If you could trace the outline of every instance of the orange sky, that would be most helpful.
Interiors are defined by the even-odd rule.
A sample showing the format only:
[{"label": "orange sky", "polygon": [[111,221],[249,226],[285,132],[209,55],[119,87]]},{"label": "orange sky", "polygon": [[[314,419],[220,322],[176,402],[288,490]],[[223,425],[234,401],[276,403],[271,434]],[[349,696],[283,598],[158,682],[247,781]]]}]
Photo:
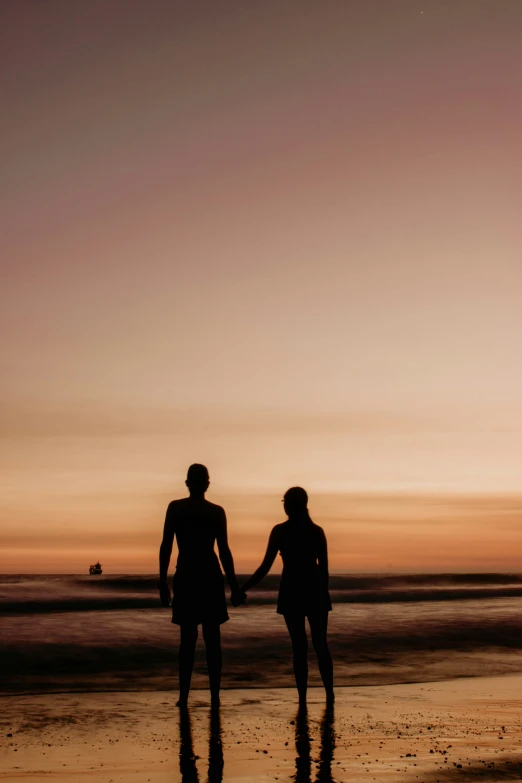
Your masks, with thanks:
[{"label": "orange sky", "polygon": [[184,471],[192,460],[209,464],[213,498],[226,500],[237,567],[250,568],[260,556],[271,524],[280,519],[280,495],[291,484],[300,483],[310,491],[313,515],[330,536],[335,570],[520,570],[515,555],[522,546],[516,523],[522,490],[522,372],[518,345],[522,327],[522,155],[522,7],[518,0],[370,0],[351,2],[178,3],[167,0],[4,2],[0,11],[0,65],[3,72],[0,147],[3,163],[2,215],[0,532],[1,571],[82,571],[98,556],[110,571],[153,571],[165,504],[183,491]]}]

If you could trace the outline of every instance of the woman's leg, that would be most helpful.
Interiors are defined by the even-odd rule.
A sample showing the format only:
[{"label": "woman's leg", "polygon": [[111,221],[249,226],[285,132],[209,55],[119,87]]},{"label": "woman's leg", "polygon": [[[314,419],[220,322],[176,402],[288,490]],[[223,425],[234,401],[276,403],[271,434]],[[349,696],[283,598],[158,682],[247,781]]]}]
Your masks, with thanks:
[{"label": "woman's leg", "polygon": [[293,651],[293,668],[300,701],[302,704],[306,702],[308,671],[307,655],[308,651],[308,643],[305,626],[305,616],[297,616],[285,615],[285,620],[291,639]]},{"label": "woman's leg", "polygon": [[220,638],[220,624],[203,624],[203,636],[206,648],[207,662],[211,700],[218,703],[219,699],[222,665],[222,656]]},{"label": "woman's leg", "polygon": [[178,706],[186,706],[190,689],[191,678],[194,662],[195,648],[198,635],[198,629],[197,625],[190,623],[181,623],[180,628],[179,670],[179,687],[180,697],[178,702]]},{"label": "woman's leg", "polygon": [[333,680],[333,665],[327,641],[328,612],[321,612],[309,615],[309,621],[313,645],[317,656],[320,673],[326,692],[329,701],[334,701]]}]

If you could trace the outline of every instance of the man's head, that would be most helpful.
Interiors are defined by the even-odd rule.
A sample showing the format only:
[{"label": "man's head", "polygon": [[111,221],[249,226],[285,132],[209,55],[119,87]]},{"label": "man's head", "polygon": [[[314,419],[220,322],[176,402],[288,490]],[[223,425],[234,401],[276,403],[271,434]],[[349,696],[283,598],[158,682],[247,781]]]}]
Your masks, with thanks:
[{"label": "man's head", "polygon": [[186,485],[191,493],[199,494],[203,494],[207,491],[209,484],[209,476],[208,469],[202,464],[195,463],[190,466],[187,473]]},{"label": "man's head", "polygon": [[283,502],[285,511],[289,517],[294,516],[301,516],[307,512],[308,497],[306,491],[300,487],[293,487],[288,489],[284,496]]}]

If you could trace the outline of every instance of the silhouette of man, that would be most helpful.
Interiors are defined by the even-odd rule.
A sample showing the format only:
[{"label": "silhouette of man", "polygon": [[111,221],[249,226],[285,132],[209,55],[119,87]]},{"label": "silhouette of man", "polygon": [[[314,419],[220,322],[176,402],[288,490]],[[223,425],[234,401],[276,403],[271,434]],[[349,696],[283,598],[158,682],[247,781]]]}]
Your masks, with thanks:
[{"label": "silhouette of man", "polygon": [[[210,690],[213,704],[219,703],[219,696],[222,664],[220,634],[220,625],[229,619],[226,602],[223,575],[219,563],[220,559],[232,592],[232,600],[235,606],[244,600],[236,579],[232,555],[228,544],[226,515],[223,508],[206,500],[205,495],[210,482],[207,468],[200,464],[192,464],[188,470],[186,483],[190,497],[173,501],[168,505],[159,557],[160,574],[159,585],[161,604],[167,608],[171,603],[171,594],[166,580],[175,536],[178,548],[178,557],[173,581],[172,622],[180,626],[179,675],[179,706],[183,707],[187,704],[194,661],[195,646],[198,636],[198,627],[201,623],[206,650]],[[217,541],[219,560],[213,547]]]}]

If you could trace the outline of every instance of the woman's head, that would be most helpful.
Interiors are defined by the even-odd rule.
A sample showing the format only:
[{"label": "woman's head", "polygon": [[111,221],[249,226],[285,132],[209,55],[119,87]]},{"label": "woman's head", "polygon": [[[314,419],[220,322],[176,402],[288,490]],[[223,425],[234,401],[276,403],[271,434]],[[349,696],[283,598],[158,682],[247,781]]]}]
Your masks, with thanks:
[{"label": "woman's head", "polygon": [[302,516],[307,514],[308,495],[304,489],[300,487],[293,487],[288,489],[284,496],[283,502],[285,511],[289,517],[296,516]]}]

